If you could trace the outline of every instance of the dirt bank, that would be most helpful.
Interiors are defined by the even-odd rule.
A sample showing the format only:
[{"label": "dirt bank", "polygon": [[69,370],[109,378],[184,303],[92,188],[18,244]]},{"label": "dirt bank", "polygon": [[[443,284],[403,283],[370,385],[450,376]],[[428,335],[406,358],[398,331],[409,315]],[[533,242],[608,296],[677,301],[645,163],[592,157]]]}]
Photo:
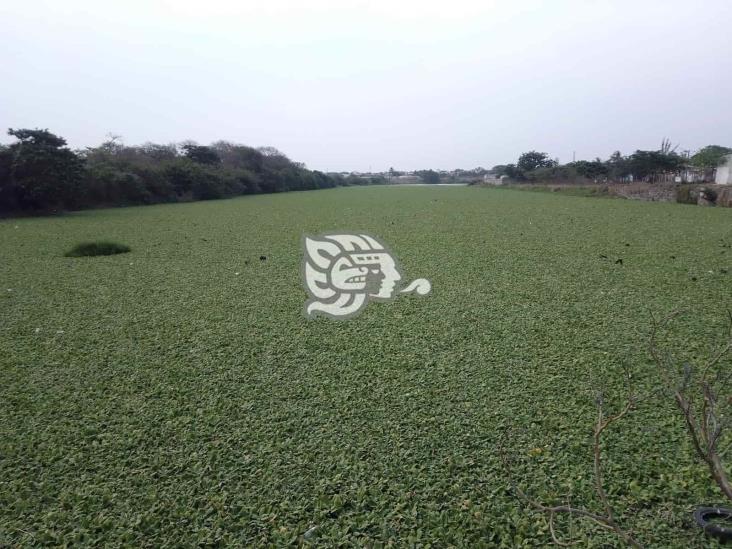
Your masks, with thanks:
[{"label": "dirt bank", "polygon": [[[546,182],[544,183],[509,183],[500,186],[504,187],[543,192],[558,192],[577,196],[600,197],[610,197],[651,201],[673,202],[711,206],[732,207],[732,185],[698,184],[663,184],[641,183],[591,183],[581,184]],[[489,184],[481,183],[480,186],[495,186]]]}]

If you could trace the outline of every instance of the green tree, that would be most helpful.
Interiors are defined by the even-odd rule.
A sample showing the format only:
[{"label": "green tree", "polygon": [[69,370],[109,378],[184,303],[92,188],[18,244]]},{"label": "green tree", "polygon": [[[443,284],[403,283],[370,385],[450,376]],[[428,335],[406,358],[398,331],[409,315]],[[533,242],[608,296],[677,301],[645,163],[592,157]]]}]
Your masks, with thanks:
[{"label": "green tree", "polygon": [[439,173],[433,170],[429,169],[430,170],[425,170],[417,171],[416,175],[420,177],[424,183],[432,184],[436,184],[440,182],[440,177]]},{"label": "green tree", "polygon": [[[190,140],[179,145],[147,143],[137,146],[126,146],[118,136],[112,135],[101,145],[75,153],[67,149],[65,140],[45,130],[10,130],[19,141],[11,145],[0,145],[0,209],[10,212],[37,209],[97,207],[211,199],[255,193],[327,188],[351,183],[337,175],[308,170],[304,164],[295,162],[273,147],[259,149],[220,140],[209,146],[201,146]],[[358,179],[358,184],[375,184],[385,182],[376,178]]]},{"label": "green tree", "polygon": [[620,151],[615,151],[605,163],[605,164],[608,169],[608,176],[612,179],[617,180],[630,174],[629,162],[621,153]]},{"label": "green tree", "polygon": [[221,160],[217,153],[213,148],[205,146],[201,146],[189,143],[182,146],[185,156],[196,163],[207,165],[216,165],[221,163]]},{"label": "green tree", "polygon": [[73,208],[78,202],[80,186],[83,180],[84,161],[66,147],[66,141],[44,129],[9,129],[8,134],[19,140],[7,148],[6,154],[9,159],[7,193],[12,196],[14,208],[39,210],[61,208]]},{"label": "green tree", "polygon": [[525,172],[529,172],[538,168],[548,168],[556,166],[557,162],[549,158],[548,154],[546,153],[534,151],[530,151],[522,154],[519,158],[516,165],[518,169],[525,173]]},{"label": "green tree", "polygon": [[259,151],[254,148],[238,144],[225,141],[218,141],[211,145],[221,160],[223,166],[234,169],[246,169],[253,173],[261,173],[264,162],[264,155]]},{"label": "green tree", "polygon": [[174,160],[178,157],[178,153],[175,144],[159,144],[148,142],[136,148],[139,152],[139,154],[155,162],[170,160]]},{"label": "green tree", "polygon": [[520,180],[525,179],[523,171],[514,164],[511,163],[504,166],[503,172],[497,175],[505,175],[509,178],[515,180]]},{"label": "green tree", "polygon": [[15,198],[10,182],[10,178],[12,158],[10,147],[0,144],[0,211],[16,209]]},{"label": "green tree", "polygon": [[628,160],[630,172],[637,178],[643,178],[659,172],[671,172],[680,169],[683,165],[683,158],[673,152],[667,153],[660,151],[650,151],[638,150],[630,156]]},{"label": "green tree", "polygon": [[594,179],[608,175],[610,169],[599,159],[592,161],[588,161],[580,160],[568,165],[576,170],[577,175],[590,179]]},{"label": "green tree", "polygon": [[716,145],[709,145],[701,149],[691,157],[691,164],[696,167],[701,168],[714,168],[722,165],[727,155],[732,154],[732,148]]}]

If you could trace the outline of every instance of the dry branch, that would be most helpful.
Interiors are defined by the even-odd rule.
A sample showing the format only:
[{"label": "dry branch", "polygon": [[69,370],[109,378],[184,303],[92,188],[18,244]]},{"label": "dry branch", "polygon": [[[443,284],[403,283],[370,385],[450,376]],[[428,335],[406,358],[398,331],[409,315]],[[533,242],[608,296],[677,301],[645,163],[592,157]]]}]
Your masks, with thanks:
[{"label": "dry branch", "polygon": [[[687,364],[683,364],[683,374],[680,384],[675,381],[675,371],[679,370],[668,352],[662,352],[658,343],[658,331],[666,327],[679,313],[675,312],[660,321],[652,315],[652,328],[649,340],[650,353],[667,390],[672,393],[677,407],[681,412],[696,455],[706,464],[714,481],[726,497],[732,501],[732,485],[721,459],[723,452],[719,452],[719,442],[729,421],[719,415],[719,391],[725,387],[731,373],[720,368],[712,380],[711,373],[732,350],[732,313],[728,313],[729,317],[729,324],[725,339],[711,354],[710,358],[697,369]],[[699,378],[695,378],[696,373],[700,373]]]},{"label": "dry branch", "polygon": [[562,546],[569,546],[579,542],[564,542],[559,540],[555,530],[554,519],[557,514],[567,514],[589,519],[604,528],[612,531],[625,542],[632,547],[643,547],[637,541],[616,522],[614,512],[610,503],[603,485],[602,444],[602,436],[604,432],[610,425],[626,416],[633,407],[635,399],[630,380],[630,376],[626,369],[628,381],[628,394],[625,404],[620,412],[606,417],[602,395],[598,394],[595,400],[598,413],[597,418],[593,431],[593,445],[595,489],[598,498],[604,510],[603,514],[595,513],[583,508],[566,505],[549,506],[542,503],[526,494],[516,483],[512,474],[510,460],[502,445],[499,450],[514,491],[518,498],[547,516],[551,536],[555,544]]},{"label": "dry branch", "polygon": [[[680,314],[677,310],[661,320],[652,316],[652,326],[649,341],[649,350],[661,382],[661,387],[672,394],[676,405],[682,413],[695,452],[700,459],[706,463],[715,482],[728,499],[732,500],[732,485],[722,462],[723,455],[732,448],[732,444],[720,452],[719,443],[732,418],[720,415],[720,402],[726,402],[720,395],[732,376],[732,368],[719,368],[721,361],[732,352],[732,313],[729,313],[729,325],[724,342],[711,352],[710,358],[698,367],[687,364],[678,366],[668,351],[660,348],[658,341],[659,330],[665,327]],[[499,450],[514,492],[519,499],[546,515],[552,540],[559,546],[570,546],[580,542],[564,542],[559,539],[555,526],[555,515],[563,514],[585,518],[614,533],[627,544],[634,547],[641,547],[640,543],[636,540],[615,521],[615,514],[605,491],[602,458],[602,437],[607,428],[625,417],[632,409],[636,401],[630,374],[626,368],[628,392],[624,406],[614,415],[606,415],[602,393],[598,393],[595,400],[597,416],[593,431],[594,480],[596,495],[603,508],[603,513],[592,512],[585,508],[566,505],[546,505],[526,494],[515,482],[511,469],[511,462],[502,443]],[[732,395],[726,400],[732,405]]]}]

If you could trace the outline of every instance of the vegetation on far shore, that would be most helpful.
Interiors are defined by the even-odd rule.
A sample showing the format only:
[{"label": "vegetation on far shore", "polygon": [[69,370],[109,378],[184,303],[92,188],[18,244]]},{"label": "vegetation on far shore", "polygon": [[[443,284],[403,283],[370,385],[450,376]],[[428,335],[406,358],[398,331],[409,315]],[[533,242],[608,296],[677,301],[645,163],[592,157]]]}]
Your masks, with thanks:
[{"label": "vegetation on far shore", "polygon": [[723,164],[732,152],[732,148],[716,145],[710,145],[700,149],[692,155],[690,151],[677,152],[668,140],[664,139],[659,150],[637,150],[629,155],[624,155],[619,151],[615,151],[606,161],[598,158],[592,161],[582,160],[561,164],[544,152],[529,151],[520,155],[516,163],[494,166],[491,171],[492,176],[499,177],[504,176],[516,182],[595,182],[599,181],[610,182],[626,181],[643,182],[656,182],[661,175],[664,181],[665,176],[693,170],[701,181],[713,177],[714,169]]},{"label": "vegetation on far shore", "polygon": [[69,149],[64,139],[46,130],[36,129],[10,129],[8,133],[18,140],[13,144],[0,146],[0,213],[34,212],[38,213],[99,207],[148,204],[224,198],[240,195],[329,188],[340,186],[385,183],[384,177],[346,177],[308,169],[302,164],[293,161],[273,147],[255,148],[222,140],[205,147],[190,141],[179,144],[162,144],[148,143],[138,146],[125,146],[115,136],[99,146],[76,151]]},{"label": "vegetation on far shore", "polygon": [[681,170],[696,170],[696,177],[706,180],[713,177],[714,169],[732,152],[732,148],[710,145],[694,153],[677,153],[666,139],[658,151],[638,150],[627,157],[616,151],[607,160],[577,161],[562,165],[546,153],[531,151],[522,154],[515,164],[498,165],[489,170],[481,168],[448,172],[429,169],[405,173],[391,168],[384,173],[352,174],[326,173],[308,169],[273,147],[256,148],[225,141],[218,141],[206,146],[191,141],[169,144],[146,143],[138,146],[126,146],[114,135],[99,146],[74,151],[68,148],[63,138],[41,129],[11,129],[7,132],[18,141],[9,145],[0,145],[0,214],[43,213],[91,208],[215,199],[241,195],[330,188],[341,186],[381,184],[403,181],[431,183],[477,183],[488,177],[505,177],[517,183],[555,183],[570,182],[582,184],[619,181],[654,181],[659,175],[665,179]]}]

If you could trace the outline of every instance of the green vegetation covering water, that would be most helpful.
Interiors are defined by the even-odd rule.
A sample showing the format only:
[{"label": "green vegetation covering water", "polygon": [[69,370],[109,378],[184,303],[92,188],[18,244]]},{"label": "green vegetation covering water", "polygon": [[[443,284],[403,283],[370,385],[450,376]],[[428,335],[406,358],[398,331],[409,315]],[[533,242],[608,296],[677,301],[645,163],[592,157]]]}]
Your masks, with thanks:
[{"label": "green vegetation covering water", "polygon": [[[704,356],[724,329],[727,309],[732,308],[732,210],[477,188],[371,187],[244,197],[230,200],[80,212],[61,217],[0,220],[0,546],[81,543],[137,546],[314,544],[323,545],[543,546],[552,543],[544,515],[532,512],[511,494],[497,446],[507,427],[514,433],[505,444],[517,460],[513,473],[523,489],[540,500],[596,506],[592,469],[593,390],[602,386],[609,409],[619,408],[625,395],[621,367],[630,366],[643,397],[631,414],[605,433],[606,487],[621,524],[649,547],[713,546],[691,520],[695,505],[724,501],[704,467],[695,461],[681,419],[670,398],[651,394],[656,381],[646,347],[651,312],[686,309],[663,339],[685,361]],[[432,282],[432,294],[370,305],[351,321],[306,320],[301,312],[307,296],[301,282],[301,236],[335,230],[364,231],[381,237],[400,260],[406,279],[425,277]],[[126,243],[132,252],[84,259],[63,257],[77,243],[98,240]],[[591,522],[572,519],[571,532],[585,546],[616,546],[617,538]],[[569,533],[566,518],[557,525]]]}]

